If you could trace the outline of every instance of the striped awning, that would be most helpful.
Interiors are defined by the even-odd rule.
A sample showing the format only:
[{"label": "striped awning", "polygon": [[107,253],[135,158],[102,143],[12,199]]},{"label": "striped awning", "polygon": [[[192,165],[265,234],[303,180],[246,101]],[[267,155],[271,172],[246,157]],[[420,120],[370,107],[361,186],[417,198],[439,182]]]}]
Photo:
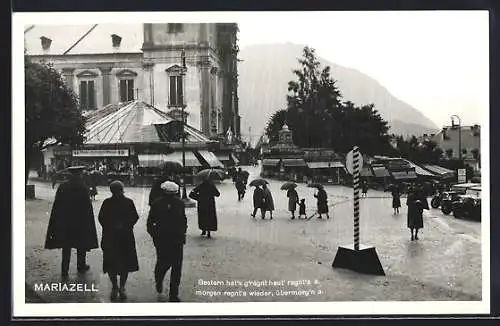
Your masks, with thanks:
[{"label": "striped awning", "polygon": [[414,170],[410,170],[408,171],[395,171],[391,172],[392,177],[396,180],[417,179],[417,175],[415,171]]},{"label": "striped awning", "polygon": [[167,161],[167,155],[163,154],[138,154],[139,167],[158,167],[162,164]]},{"label": "striped awning", "polygon": [[421,176],[432,177],[436,175],[426,170],[412,162],[407,160],[404,160],[413,168],[414,168],[417,175],[417,176]]},{"label": "striped awning", "polygon": [[307,166],[307,165],[304,159],[283,159],[283,165],[286,167],[303,167]]},{"label": "striped awning", "polygon": [[262,165],[265,166],[277,166],[280,160],[278,159],[263,159],[262,161]]},{"label": "striped awning", "polygon": [[382,166],[374,166],[376,167],[372,167],[373,173],[375,177],[389,177],[390,175],[389,171],[384,167]]},{"label": "striped awning", "polygon": [[442,177],[453,177],[455,176],[455,172],[453,171],[440,166],[434,165],[423,165],[423,168],[433,173]]},{"label": "striped awning", "polygon": [[344,165],[340,162],[337,161],[333,162],[307,162],[307,166],[312,169],[331,168],[344,168]]},{"label": "striped awning", "polygon": [[223,168],[224,166],[218,159],[214,153],[206,150],[199,150],[198,152],[211,168],[216,168],[218,167]]}]

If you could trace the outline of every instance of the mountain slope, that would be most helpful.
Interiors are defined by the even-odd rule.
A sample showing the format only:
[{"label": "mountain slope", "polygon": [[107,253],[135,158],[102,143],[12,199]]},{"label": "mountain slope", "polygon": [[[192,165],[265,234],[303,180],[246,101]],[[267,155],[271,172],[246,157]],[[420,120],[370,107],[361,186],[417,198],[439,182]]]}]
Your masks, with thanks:
[{"label": "mountain slope", "polygon": [[[288,82],[296,79],[291,70],[298,67],[297,57],[301,57],[303,46],[289,43],[283,44],[270,44],[256,45],[242,48],[239,56],[242,61],[238,65],[239,79],[239,86],[238,90],[240,114],[242,118],[241,133],[247,136],[250,126],[254,140],[264,129],[270,116],[275,111],[286,107],[286,98]],[[329,65],[331,69],[331,75],[336,80],[344,100],[349,100],[358,105],[373,103],[384,119],[389,122],[391,128],[390,132],[402,135],[432,133],[439,129],[435,124],[416,109],[391,95],[389,91],[372,78],[354,69],[346,68],[330,62],[321,58],[320,53],[316,53],[323,66]]]}]

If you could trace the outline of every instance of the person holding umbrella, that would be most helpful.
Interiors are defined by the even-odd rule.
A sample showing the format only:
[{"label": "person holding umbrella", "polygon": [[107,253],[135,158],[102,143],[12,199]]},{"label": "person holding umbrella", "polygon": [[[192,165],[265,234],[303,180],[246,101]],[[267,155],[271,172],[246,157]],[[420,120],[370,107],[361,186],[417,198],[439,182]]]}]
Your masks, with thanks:
[{"label": "person holding umbrella", "polygon": [[272,194],[267,186],[267,183],[262,184],[264,196],[263,197],[264,199],[262,209],[262,219],[265,219],[265,214],[268,210],[269,211],[271,221],[273,217],[272,213],[274,209],[274,201],[272,195]]},{"label": "person holding umbrella", "polygon": [[286,182],[288,183],[283,184],[281,188],[283,190],[287,190],[288,204],[288,209],[291,213],[292,215],[291,219],[295,219],[295,211],[299,202],[299,198],[298,194],[296,190],[297,185],[294,183],[290,183]]},{"label": "person holding umbrella", "polygon": [[318,189],[318,192],[313,196],[318,199],[317,200],[317,213],[319,214],[318,218],[322,220],[322,214],[326,214],[328,220],[330,218],[328,212],[328,203],[327,194],[325,190],[324,189],[323,185],[318,184],[316,188]]},{"label": "person holding umbrella", "polygon": [[[198,225],[202,236],[207,236],[207,238],[211,238],[211,231],[217,231],[217,217],[215,201],[215,197],[219,197],[220,193],[213,182],[214,174],[208,174],[204,181],[190,192],[189,197],[197,201]],[[214,171],[215,175],[219,173]]]},{"label": "person holding umbrella", "polygon": [[252,214],[251,215],[254,219],[255,217],[258,209],[262,210],[261,211],[261,215],[264,216],[263,206],[264,196],[264,192],[262,188],[258,185],[256,185],[253,194],[253,203],[254,209]]},{"label": "person holding umbrella", "polygon": [[[125,285],[128,277],[128,273],[138,271],[139,269],[133,228],[139,218],[134,202],[130,199],[124,196],[124,184],[120,181],[113,181],[110,185],[111,197],[104,200],[99,213],[98,219],[103,229],[102,234],[101,247],[103,251],[103,272],[108,274],[112,284],[111,301],[115,301],[118,296],[122,300],[126,300]],[[118,289],[118,274],[120,277],[120,286]]]},{"label": "person holding umbrella", "polygon": [[89,197],[88,190],[82,179],[82,171],[86,168],[83,166],[75,166],[67,169],[71,174],[69,180],[58,187],[53,205],[46,235],[45,246],[46,249],[62,249],[62,260],[61,267],[63,280],[67,280],[72,247],[77,249],[77,272],[84,273],[90,269],[90,266],[86,264],[86,257],[87,251],[98,248],[98,243],[96,227],[93,210],[92,203]]}]

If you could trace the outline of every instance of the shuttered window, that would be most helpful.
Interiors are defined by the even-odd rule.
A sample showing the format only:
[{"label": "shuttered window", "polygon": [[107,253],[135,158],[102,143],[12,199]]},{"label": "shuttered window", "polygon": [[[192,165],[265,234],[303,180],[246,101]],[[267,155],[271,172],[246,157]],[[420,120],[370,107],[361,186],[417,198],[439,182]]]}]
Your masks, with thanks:
[{"label": "shuttered window", "polygon": [[80,82],[80,87],[79,91],[80,99],[80,109],[83,110],[89,110],[94,109],[96,108],[95,97],[95,90],[94,81],[92,80],[85,80]]},{"label": "shuttered window", "polygon": [[120,92],[120,102],[125,102],[134,100],[134,80],[132,79],[121,79],[120,82],[119,86]]},{"label": "shuttered window", "polygon": [[169,79],[169,106],[182,106],[183,104],[183,83],[182,76],[170,76]]}]

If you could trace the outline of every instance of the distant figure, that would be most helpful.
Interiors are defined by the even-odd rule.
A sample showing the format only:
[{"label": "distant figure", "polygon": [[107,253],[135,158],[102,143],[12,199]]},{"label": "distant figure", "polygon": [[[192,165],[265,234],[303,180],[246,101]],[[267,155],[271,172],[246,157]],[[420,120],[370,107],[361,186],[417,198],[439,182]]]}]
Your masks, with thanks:
[{"label": "distant figure", "polygon": [[300,219],[302,216],[306,217],[306,208],[305,199],[301,199],[299,205],[299,214],[298,218]]},{"label": "distant figure", "polygon": [[399,189],[395,185],[392,189],[392,206],[394,210],[394,214],[399,214],[399,209],[401,206],[400,196]]},{"label": "distant figure", "polygon": [[[102,234],[101,247],[103,251],[103,272],[107,273],[112,283],[111,301],[115,301],[119,295],[120,300],[126,300],[125,286],[129,272],[134,272],[139,270],[135,239],[133,231],[134,226],[139,218],[134,202],[130,199],[124,196],[124,184],[120,181],[113,181],[110,185],[111,197],[104,200],[100,210],[98,219],[103,229]],[[120,275],[120,285],[118,289],[117,276]]]},{"label": "distant figure", "polygon": [[318,188],[318,193],[313,196],[317,198],[317,208],[318,218],[322,220],[322,214],[326,214],[328,220],[330,218],[328,212],[328,203],[327,194],[323,186],[322,186]]},{"label": "distant figure", "polygon": [[259,208],[261,211],[261,216],[264,216],[263,204],[264,200],[264,191],[260,186],[256,186],[253,195],[253,203],[254,209],[252,214],[251,215],[254,219]]},{"label": "distant figure", "polygon": [[197,207],[198,217],[198,226],[202,231],[201,235],[204,236],[205,235],[209,238],[211,238],[211,231],[217,231],[217,215],[216,210],[215,197],[221,196],[218,190],[214,185],[212,180],[207,179],[191,191],[189,197],[197,201],[198,203]]},{"label": "distant figure", "polygon": [[180,187],[175,183],[170,181],[166,181],[161,186],[163,193],[152,203],[147,222],[147,232],[151,235],[156,250],[157,260],[154,271],[157,294],[163,293],[163,281],[167,272],[171,267],[170,281],[169,302],[180,302],[179,296],[179,288],[181,277],[183,257],[183,250],[186,238],[187,225],[187,221],[184,202],[177,195]]},{"label": "distant figure", "polygon": [[63,280],[67,279],[72,248],[77,248],[77,269],[79,273],[83,273],[89,270],[90,266],[86,264],[86,252],[98,248],[98,242],[95,222],[92,204],[88,194],[88,189],[82,179],[82,167],[74,167],[68,169],[71,173],[69,180],[58,187],[53,204],[48,226],[45,244],[45,249],[53,249],[62,248],[62,254],[61,273]]},{"label": "distant figure", "polygon": [[88,176],[88,184],[87,184],[89,188],[89,195],[92,200],[95,200],[96,195],[98,194],[97,187],[98,182],[97,177],[97,171],[92,171]]},{"label": "distant figure", "polygon": [[297,205],[299,202],[299,198],[298,194],[296,190],[292,188],[287,191],[288,203],[288,209],[291,213],[292,214],[291,219],[295,219],[295,212]]},{"label": "distant figure", "polygon": [[270,218],[272,221],[272,213],[274,209],[274,201],[271,193],[269,189],[266,184],[263,184],[264,198],[262,209],[262,219],[265,219],[265,214],[268,210],[270,214]]},{"label": "distant figure", "polygon": [[244,197],[246,190],[247,179],[247,175],[242,171],[241,166],[236,173],[236,180],[235,184],[238,194],[238,201],[242,200]]},{"label": "distant figure", "polygon": [[367,196],[368,186],[368,184],[366,180],[363,180],[362,185],[361,183],[362,192],[362,196],[365,197]]}]

